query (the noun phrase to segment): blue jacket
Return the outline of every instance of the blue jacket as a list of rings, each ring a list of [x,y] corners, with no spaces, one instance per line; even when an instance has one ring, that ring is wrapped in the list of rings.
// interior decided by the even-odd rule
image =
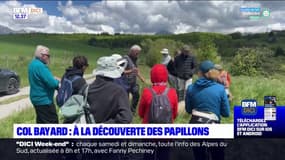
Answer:
[[[202,111],[215,113],[219,118],[219,120],[221,116],[225,117],[229,117],[230,113],[230,107],[228,99],[225,90],[224,86],[214,81],[207,79],[203,77],[198,79],[195,83],[189,86],[187,90],[185,103],[186,111],[190,114],[192,113],[192,109],[196,109],[198,111]]]
[[[30,86],[30,99],[33,105],[49,105],[53,103],[54,91],[58,88],[59,82],[59,81],[54,78],[51,72],[47,66],[43,62],[36,58],[31,61],[28,67],[28,75]]]

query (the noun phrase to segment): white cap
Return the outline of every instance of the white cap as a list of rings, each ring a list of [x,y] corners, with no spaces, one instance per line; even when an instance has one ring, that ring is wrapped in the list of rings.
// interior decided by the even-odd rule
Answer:
[[[161,50],[160,53],[165,54],[169,54],[168,50],[169,49],[165,48]]]

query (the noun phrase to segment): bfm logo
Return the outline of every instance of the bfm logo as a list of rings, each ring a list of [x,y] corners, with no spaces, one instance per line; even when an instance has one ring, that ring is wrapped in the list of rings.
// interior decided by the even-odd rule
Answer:
[[[256,100],[249,99],[245,99],[244,101],[243,99],[241,103],[242,107],[242,114],[245,115],[255,115],[257,113],[257,109],[256,108],[257,104]]]
[[[13,8],[13,19],[28,19],[28,15],[35,14],[33,15],[38,14],[42,14],[43,12],[43,8]]]

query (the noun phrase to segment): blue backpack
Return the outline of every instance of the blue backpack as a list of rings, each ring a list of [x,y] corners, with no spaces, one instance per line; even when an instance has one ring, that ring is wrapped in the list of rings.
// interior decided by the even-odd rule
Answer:
[[[71,97],[73,92],[73,88],[72,83],[76,80],[82,77],[79,76],[77,75],[76,75],[71,78],[67,78],[65,75],[61,81],[61,86],[58,90],[58,93],[56,97],[56,101],[58,106],[60,107]]]

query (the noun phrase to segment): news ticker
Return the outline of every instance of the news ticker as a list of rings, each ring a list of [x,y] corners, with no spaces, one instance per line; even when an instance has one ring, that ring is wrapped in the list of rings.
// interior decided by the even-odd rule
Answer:
[[[57,138],[62,139],[71,138],[75,138],[102,139],[100,138],[109,139],[173,139],[206,138],[204,139],[219,138],[223,138],[232,139],[234,136],[233,130],[234,131],[232,124],[169,124],[14,124],[14,130],[13,132],[14,138]]]

